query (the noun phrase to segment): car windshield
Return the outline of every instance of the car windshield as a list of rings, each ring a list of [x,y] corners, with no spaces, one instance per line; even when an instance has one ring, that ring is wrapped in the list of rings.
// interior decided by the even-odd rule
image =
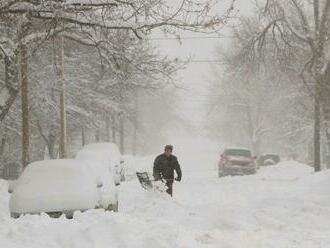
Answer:
[[[230,156],[238,156],[247,157],[251,157],[251,152],[249,150],[241,149],[226,149],[224,153],[225,155]]]

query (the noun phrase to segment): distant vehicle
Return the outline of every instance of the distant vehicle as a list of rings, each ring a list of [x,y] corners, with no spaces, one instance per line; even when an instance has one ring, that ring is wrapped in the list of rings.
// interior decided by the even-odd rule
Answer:
[[[220,160],[218,164],[218,176],[221,177],[229,175],[244,175],[255,174],[257,171],[256,157],[253,157],[251,152],[249,149],[243,148],[226,148],[222,154]]]
[[[74,211],[84,211],[89,209],[100,208],[110,209],[115,211],[118,210],[118,203],[117,194],[113,191],[112,202],[108,202],[107,206],[104,205],[105,197],[101,189],[104,187],[102,179],[96,177],[95,170],[90,170],[89,165],[81,161],[66,159],[59,159],[55,160],[47,160],[35,162],[28,165],[14,185],[7,190],[11,193],[9,204],[10,213],[12,218],[17,218],[24,214],[38,214],[44,212],[53,217],[58,217],[63,214],[72,219]]]
[[[262,154],[258,160],[258,165],[261,166],[265,166],[278,164],[280,161],[280,156],[276,154],[272,154],[270,153],[268,154]]]
[[[119,183],[126,180],[125,171],[125,161],[123,157],[120,153],[119,149],[117,145],[113,143],[108,142],[106,143],[94,143],[86,145],[76,154],[76,159],[81,160],[96,160],[107,165],[113,174],[116,184],[121,184]]]

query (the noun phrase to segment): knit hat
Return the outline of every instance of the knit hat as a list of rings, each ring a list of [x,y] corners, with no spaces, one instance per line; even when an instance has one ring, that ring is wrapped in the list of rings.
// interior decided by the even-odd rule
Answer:
[[[171,145],[166,145],[165,148],[165,150],[169,150],[173,151],[173,146]]]

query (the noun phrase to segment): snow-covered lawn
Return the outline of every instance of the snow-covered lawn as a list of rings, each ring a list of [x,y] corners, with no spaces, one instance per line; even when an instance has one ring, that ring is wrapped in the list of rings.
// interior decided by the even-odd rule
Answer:
[[[205,158],[195,159],[182,153],[183,181],[175,184],[173,200],[164,194],[142,191],[136,179],[124,183],[120,186],[119,213],[105,212],[101,210],[92,210],[85,213],[76,213],[72,221],[64,218],[52,219],[45,215],[39,216],[25,216],[17,220],[9,219],[7,186],[4,181],[0,181],[0,247],[49,248],[57,247],[78,248],[90,248],[117,247],[122,248],[145,247],[183,247],[264,248],[295,248],[330,247],[330,170],[315,174],[310,167],[296,162],[285,162],[273,167],[261,168],[257,175],[238,177],[227,177],[219,179],[212,160]],[[147,163],[153,160],[139,158],[136,163]],[[142,164],[136,166],[143,169]]]

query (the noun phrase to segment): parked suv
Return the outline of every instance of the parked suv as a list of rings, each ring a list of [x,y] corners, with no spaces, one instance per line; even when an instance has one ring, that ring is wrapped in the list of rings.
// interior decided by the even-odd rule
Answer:
[[[257,170],[256,159],[256,157],[253,157],[251,152],[249,149],[243,148],[226,148],[222,154],[220,160],[218,164],[218,176],[221,177],[229,175],[242,175],[255,174]]]

